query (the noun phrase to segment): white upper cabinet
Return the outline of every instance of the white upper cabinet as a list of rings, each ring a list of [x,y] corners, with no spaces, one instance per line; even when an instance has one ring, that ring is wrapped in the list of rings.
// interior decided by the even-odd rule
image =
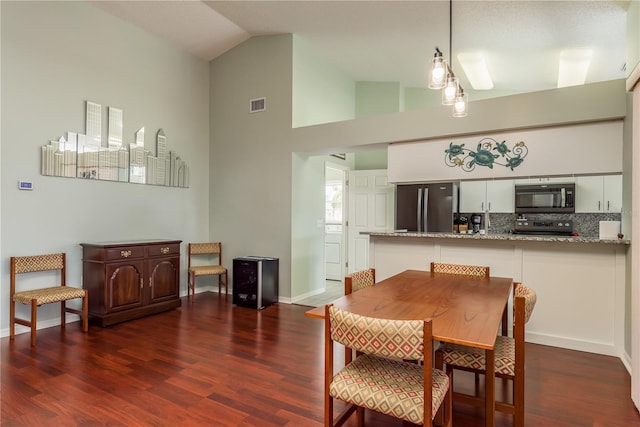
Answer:
[[[603,176],[584,176],[576,177],[576,191],[575,200],[576,204],[575,213],[604,213],[608,212],[615,213],[620,213],[622,208],[622,175],[607,175]]]
[[[494,213],[514,213],[514,180],[492,180],[488,181],[460,181],[460,202],[459,211],[463,213],[485,212],[486,211]]]

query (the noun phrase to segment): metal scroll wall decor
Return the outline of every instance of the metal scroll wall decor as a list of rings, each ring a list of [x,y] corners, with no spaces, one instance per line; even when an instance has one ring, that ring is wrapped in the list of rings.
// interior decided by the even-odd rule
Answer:
[[[475,151],[465,148],[465,144],[455,144],[451,142],[448,149],[445,150],[445,165],[452,167],[460,167],[463,171],[468,172],[473,171],[477,165],[493,169],[494,165],[504,166],[512,170],[522,164],[528,153],[528,148],[524,141],[517,142],[510,150],[505,141],[499,142],[492,138],[487,137],[480,140]]]
[[[41,174],[47,176],[74,177],[81,178],[188,188],[189,184],[189,167],[175,152],[167,150],[167,138],[162,128],[156,133],[155,157],[145,145],[145,128],[143,127],[136,132],[135,141],[127,146],[123,140],[123,110],[108,106],[108,135],[106,147],[102,143],[102,105],[87,100],[86,111],[85,135],[69,131],[58,139],[42,147]]]

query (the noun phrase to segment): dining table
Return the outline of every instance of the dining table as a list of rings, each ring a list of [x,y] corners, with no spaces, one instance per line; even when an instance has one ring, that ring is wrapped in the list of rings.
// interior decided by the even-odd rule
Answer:
[[[484,349],[487,361],[494,360],[494,347],[504,316],[513,284],[513,279],[504,277],[484,277],[416,270],[407,270],[383,280],[372,286],[339,298],[329,304],[362,316],[399,320],[415,320],[432,319],[433,340],[458,344]],[[495,426],[495,363],[487,363],[485,378],[485,426]],[[324,305],[304,312],[306,316],[323,319],[325,315]]]

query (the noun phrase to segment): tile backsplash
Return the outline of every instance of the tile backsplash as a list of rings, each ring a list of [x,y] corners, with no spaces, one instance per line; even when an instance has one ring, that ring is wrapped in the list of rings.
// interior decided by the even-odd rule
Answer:
[[[599,221],[621,221],[621,213],[576,213],[574,214],[534,214],[526,215],[528,219],[534,220],[537,219],[560,220],[573,220],[574,230],[579,236],[591,238],[597,238],[599,235]],[[517,216],[515,213],[490,213],[489,218],[490,222],[489,233],[500,234],[512,233]],[[471,214],[461,213],[457,215],[469,218]]]

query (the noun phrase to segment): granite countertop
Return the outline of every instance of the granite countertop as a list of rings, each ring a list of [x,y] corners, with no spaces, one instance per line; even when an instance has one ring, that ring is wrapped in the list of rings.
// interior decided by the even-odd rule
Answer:
[[[379,237],[437,238],[442,239],[455,239],[488,240],[521,241],[546,242],[592,243],[607,244],[615,244],[630,245],[630,240],[626,239],[612,239],[608,240],[591,237],[553,235],[535,235],[513,234],[474,234],[422,232],[360,232],[363,234]]]

